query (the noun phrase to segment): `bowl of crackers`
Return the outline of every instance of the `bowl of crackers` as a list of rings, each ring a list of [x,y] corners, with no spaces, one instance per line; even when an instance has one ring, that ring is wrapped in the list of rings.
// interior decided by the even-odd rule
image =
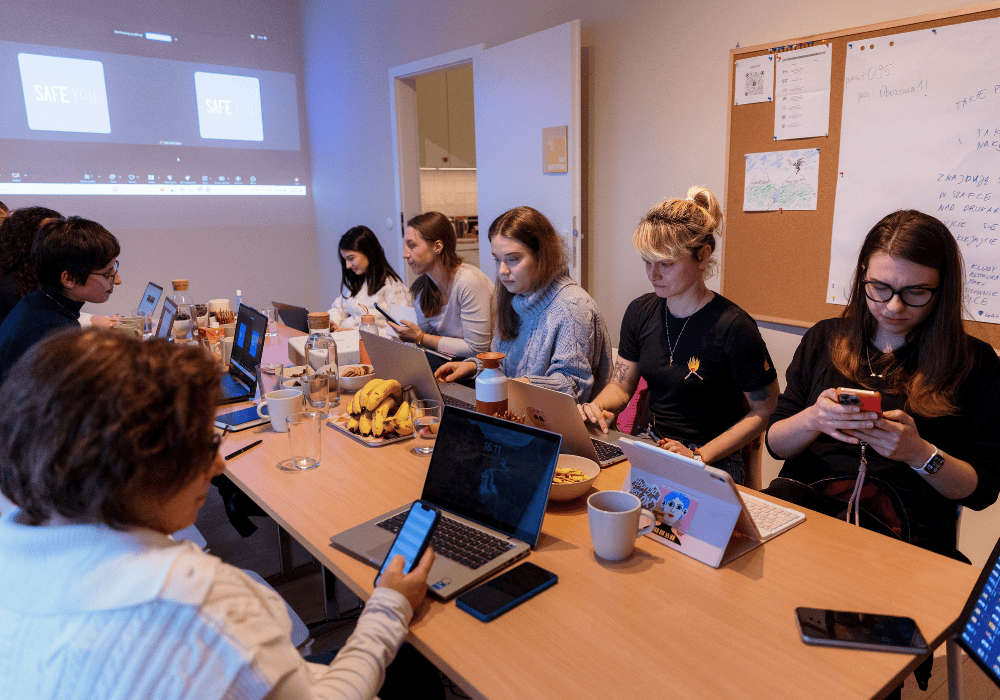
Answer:
[[[340,387],[343,392],[355,392],[364,387],[367,382],[376,377],[373,366],[369,364],[351,364],[340,367]]]
[[[575,499],[587,493],[601,471],[600,466],[594,461],[584,457],[567,454],[560,454],[558,460],[548,500],[557,501],[567,501]]]

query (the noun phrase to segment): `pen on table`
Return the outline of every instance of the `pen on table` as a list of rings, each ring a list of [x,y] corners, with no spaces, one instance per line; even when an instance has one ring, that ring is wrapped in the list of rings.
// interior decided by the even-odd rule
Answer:
[[[228,455],[224,457],[224,461],[228,461],[246,452],[262,443],[262,440],[258,440],[244,447],[239,449]]]

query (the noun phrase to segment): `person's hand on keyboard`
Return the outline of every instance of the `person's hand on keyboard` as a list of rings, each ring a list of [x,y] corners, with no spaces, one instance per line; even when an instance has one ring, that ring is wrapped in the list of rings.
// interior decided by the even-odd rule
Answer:
[[[440,366],[435,373],[435,378],[438,382],[449,383],[474,375],[476,372],[477,367],[475,362],[465,361],[459,362],[447,362]]]

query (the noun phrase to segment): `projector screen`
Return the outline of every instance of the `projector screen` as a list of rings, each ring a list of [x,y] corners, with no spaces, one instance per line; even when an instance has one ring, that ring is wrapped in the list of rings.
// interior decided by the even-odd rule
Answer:
[[[138,18],[133,3],[65,3],[60,6],[43,2],[33,9],[30,2],[6,15],[0,26],[0,84],[5,85],[5,99],[0,102],[0,149],[4,154],[0,194],[165,195],[307,195],[308,161],[304,154],[305,127],[300,115],[301,53],[297,31],[287,31],[288,18],[246,13],[247,3],[208,3],[220,11],[187,13],[184,4],[146,4]]]
[[[156,281],[170,293],[170,279],[189,278],[194,297],[235,299],[236,288],[244,291],[244,299],[259,307],[273,300],[318,307],[318,272],[303,75],[300,15],[298,0],[176,0],[172,2],[36,0],[13,7],[0,24],[0,154],[0,199],[12,208],[40,205],[99,221],[122,241],[122,285],[104,309],[88,305],[87,312],[102,313],[124,312],[139,300],[148,281]]]

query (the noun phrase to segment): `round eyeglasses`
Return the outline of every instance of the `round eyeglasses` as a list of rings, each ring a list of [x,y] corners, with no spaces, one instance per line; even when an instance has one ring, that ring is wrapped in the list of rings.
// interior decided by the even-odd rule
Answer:
[[[908,286],[898,289],[882,282],[870,280],[863,280],[865,294],[870,300],[880,303],[889,303],[894,296],[898,296],[903,304],[910,307],[923,307],[931,301],[938,287],[932,288],[918,285]]]
[[[120,261],[116,259],[114,262],[114,266],[112,271],[107,273],[95,272],[90,273],[91,275],[100,276],[104,278],[109,281],[113,282],[118,273],[119,265]]]

